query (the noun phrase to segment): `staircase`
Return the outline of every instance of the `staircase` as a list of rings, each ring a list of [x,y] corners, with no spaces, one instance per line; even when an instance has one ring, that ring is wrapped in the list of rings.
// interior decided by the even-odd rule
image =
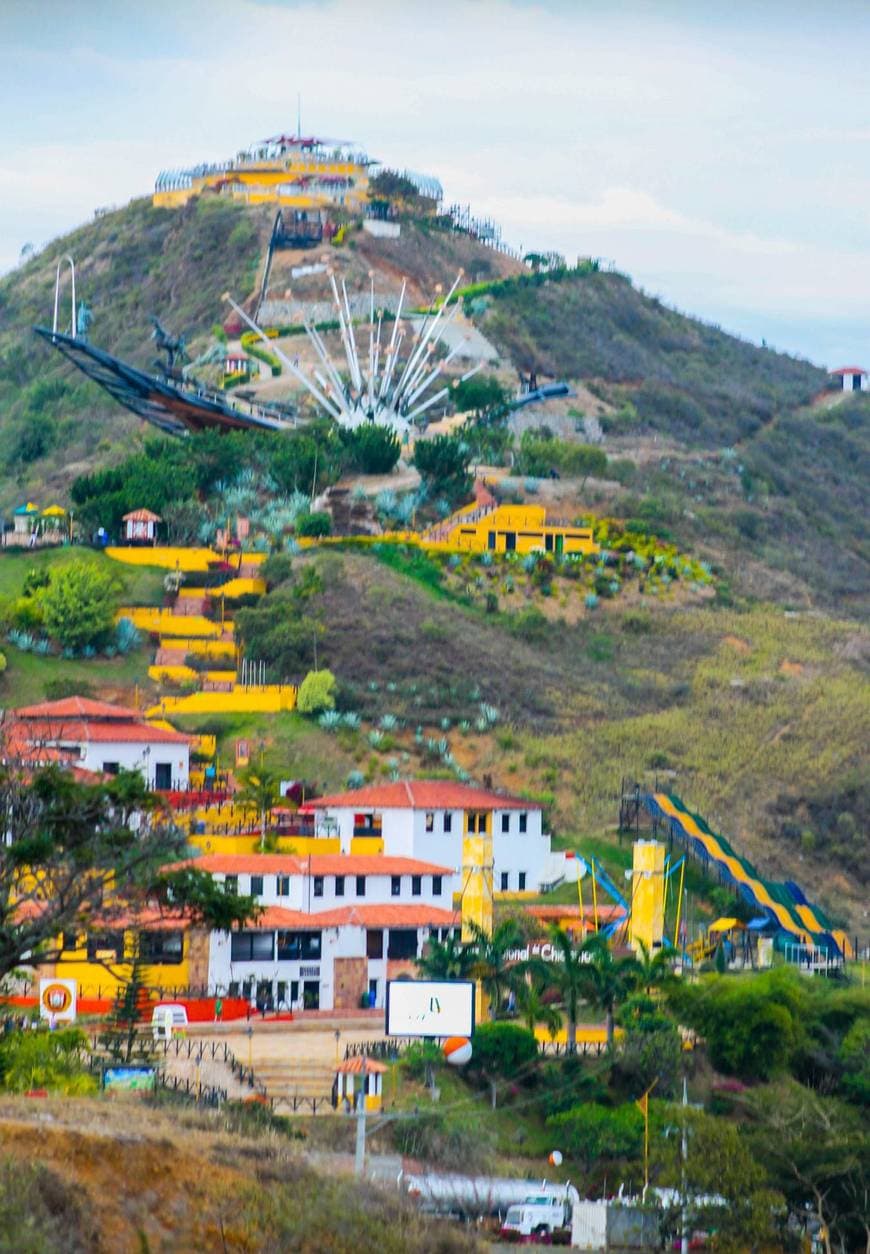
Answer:
[[[317,1113],[319,1109],[332,1109],[332,1090],[334,1079],[334,1068],[328,1063],[309,1061],[271,1061],[265,1060],[258,1063],[256,1071],[257,1084],[262,1086],[269,1101],[276,1113]]]

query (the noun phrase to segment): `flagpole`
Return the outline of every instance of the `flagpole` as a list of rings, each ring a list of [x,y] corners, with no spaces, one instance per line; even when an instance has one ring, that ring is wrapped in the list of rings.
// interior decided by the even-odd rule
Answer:
[[[656,1077],[640,1099],[635,1102],[644,1116],[644,1178],[643,1201],[645,1202],[649,1184],[649,1096],[658,1082],[658,1077]]]

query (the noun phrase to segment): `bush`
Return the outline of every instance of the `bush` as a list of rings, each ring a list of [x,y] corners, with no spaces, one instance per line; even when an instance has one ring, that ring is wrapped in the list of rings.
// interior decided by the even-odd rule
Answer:
[[[401,443],[395,432],[388,428],[368,422],[352,431],[345,433],[343,437],[353,466],[363,473],[375,475],[390,473],[398,461],[401,451]]]
[[[297,536],[316,537],[328,536],[331,532],[332,520],[330,514],[324,511],[316,511],[300,515],[296,520],[295,529]]]
[[[301,714],[314,714],[321,711],[334,709],[336,681],[332,672],[327,669],[308,672],[299,688],[297,698],[297,708]]]
[[[614,1109],[592,1102],[548,1118],[547,1125],[556,1132],[562,1149],[582,1160],[587,1171],[598,1160],[631,1159],[637,1158],[642,1154],[644,1122],[643,1116],[634,1102]]]
[[[115,604],[115,581],[109,573],[91,562],[78,559],[53,572],[50,584],[40,595],[45,631],[64,648],[81,649],[102,643],[112,632]]]
[[[81,1030],[73,1028],[54,1031],[18,1031],[5,1036],[0,1043],[0,1084],[7,1091],[22,1093],[34,1088],[42,1088],[67,1094],[86,1094],[96,1091],[97,1082],[85,1067],[87,1039]]]
[[[414,463],[427,487],[435,495],[442,496],[451,503],[466,499],[471,492],[472,480],[469,470],[470,454],[467,445],[455,436],[438,436],[433,439],[417,441],[414,451]]]
[[[472,1067],[484,1074],[511,1077],[526,1069],[537,1059],[538,1053],[537,1041],[532,1033],[518,1024],[506,1022],[483,1023],[476,1028],[472,1038]]]

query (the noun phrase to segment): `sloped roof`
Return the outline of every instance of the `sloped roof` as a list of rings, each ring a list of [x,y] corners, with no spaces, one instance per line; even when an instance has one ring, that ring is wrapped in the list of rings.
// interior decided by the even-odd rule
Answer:
[[[46,701],[34,705],[21,707],[13,712],[20,718],[88,718],[115,719],[124,721],[141,719],[141,713],[135,709],[79,696],[75,696],[54,701]]]
[[[123,516],[123,521],[146,522],[158,522],[162,521],[161,517],[145,508],[140,508]]]
[[[192,865],[212,873],[228,874],[345,875],[420,875],[427,874],[449,876],[453,874],[452,869],[442,865],[409,858],[380,855],[330,854],[306,857],[290,854],[259,854],[237,855],[215,853],[186,860],[182,865]]]
[[[854,374],[866,375],[868,372],[863,366],[851,365],[849,366],[842,366],[838,368],[830,370],[829,374],[833,375]]]
[[[321,911],[296,911],[277,906],[266,907],[254,921],[245,925],[246,930],[318,930],[331,927],[354,926],[367,928],[412,927],[428,926],[451,927],[458,925],[461,917],[459,913],[442,907],[420,903],[373,903],[368,905],[357,904]]]
[[[371,786],[343,793],[317,798],[299,808],[304,813],[334,809],[350,809],[356,812],[374,809],[449,810],[499,810],[512,809],[530,811],[543,809],[539,803],[452,781],[436,780],[405,780]]]

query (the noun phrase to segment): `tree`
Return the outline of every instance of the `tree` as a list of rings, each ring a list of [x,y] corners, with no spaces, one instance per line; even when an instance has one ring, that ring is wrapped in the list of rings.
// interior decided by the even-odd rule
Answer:
[[[280,795],[280,782],[279,775],[265,767],[261,761],[259,766],[249,766],[240,776],[241,787],[236,794],[237,801],[252,808],[257,812],[260,822],[260,852],[265,849],[267,818]]]
[[[173,823],[161,800],[149,791],[138,772],[123,772],[108,781],[81,784],[67,771],[52,766],[25,776],[7,770],[0,775],[0,806],[5,817],[7,838],[0,846],[0,981],[21,966],[55,962],[59,955],[61,933],[80,930],[88,921],[98,920],[101,930],[134,919],[146,909],[187,919],[222,931],[247,920],[256,909],[250,898],[226,896],[209,874],[182,863],[187,852],[186,835]]]
[[[490,1086],[492,1108],[496,1109],[498,1080],[503,1078],[518,1080],[524,1077],[538,1057],[538,1045],[533,1033],[515,1023],[497,1022],[482,1024],[476,1027],[472,1039],[472,1068],[481,1074]]]
[[[633,1102],[616,1108],[611,1108],[595,1102],[588,1102],[547,1119],[547,1126],[557,1131],[563,1149],[581,1159],[587,1172],[597,1160],[638,1159],[642,1153],[644,1121],[641,1112]]]
[[[299,688],[297,696],[297,708],[301,714],[312,714],[328,709],[333,709],[335,705],[335,698],[334,694],[336,683],[333,673],[327,669],[308,672]]]
[[[582,988],[587,999],[605,1012],[607,1051],[612,1054],[614,1042],[614,1016],[617,1005],[638,983],[638,966],[634,957],[615,958],[607,940],[599,934],[595,934],[584,943],[582,950],[585,959],[582,968]]]
[[[45,629],[51,638],[55,640],[64,648],[78,650],[106,639],[112,631],[118,584],[111,574],[91,561],[77,559],[53,572],[49,585],[39,593]]]
[[[353,465],[364,474],[379,475],[389,474],[398,462],[401,452],[401,443],[396,433],[391,429],[367,421],[352,431],[343,432],[343,438]]]
[[[534,973],[530,973],[527,979],[520,981],[517,987],[517,1003],[520,1017],[528,1030],[534,1034],[537,1025],[542,1024],[551,1036],[555,1037],[562,1024],[562,1017],[556,1006],[546,1000],[544,981]]]
[[[472,948],[463,943],[455,931],[451,931],[442,942],[431,936],[420,958],[417,959],[417,967],[421,976],[430,979],[469,979],[474,959]]]
[[[523,940],[519,925],[515,919],[504,919],[494,928],[491,936],[476,924],[471,925],[473,937],[470,946],[472,954],[471,974],[481,985],[490,1005],[493,1017],[497,1017],[507,992],[515,988],[520,977],[520,971],[515,961],[510,958],[510,952],[522,944]]]
[[[745,1099],[750,1118],[749,1137],[757,1158],[765,1163],[773,1184],[783,1193],[793,1214],[803,1219],[809,1209],[818,1219],[827,1254],[835,1247],[842,1250],[870,1249],[870,1133],[865,1115],[836,1099],[823,1097],[791,1082],[756,1090]]]
[[[670,985],[674,979],[671,954],[662,947],[652,954],[645,943],[641,938],[638,942],[638,952],[635,958],[637,969],[638,982],[648,996],[653,988],[661,988]]]
[[[435,495],[442,496],[452,503],[465,499],[471,494],[472,478],[469,472],[470,455],[467,445],[455,436],[442,436],[429,439],[419,439],[415,445],[413,460],[425,484]]]
[[[473,412],[476,416],[489,415],[504,412],[510,399],[508,391],[496,376],[478,373],[466,380],[457,382],[452,391],[452,399],[458,412]]]
[[[572,934],[553,923],[548,930],[550,938],[560,957],[559,962],[549,963],[540,962],[530,965],[549,986],[557,990],[568,1021],[567,1032],[568,1053],[576,1053],[576,1033],[579,1009],[585,986],[584,960],[582,947],[576,945]]]
[[[331,515],[326,511],[316,511],[298,515],[296,520],[295,529],[296,534],[301,537],[322,537],[331,534],[332,520]]]

